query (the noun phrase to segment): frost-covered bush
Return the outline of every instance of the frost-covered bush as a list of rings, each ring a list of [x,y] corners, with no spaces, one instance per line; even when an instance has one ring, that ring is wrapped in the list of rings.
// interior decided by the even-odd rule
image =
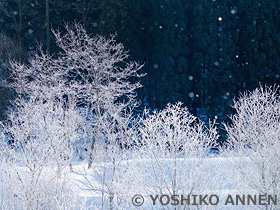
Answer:
[[[248,188],[260,194],[280,194],[280,111],[280,106],[279,89],[270,87],[261,87],[251,92],[246,92],[233,102],[236,113],[231,118],[233,124],[225,126],[228,133],[228,146],[235,156],[242,157],[240,158],[231,158],[234,164],[243,177],[245,177],[246,181],[243,185],[243,189]]]
[[[183,195],[201,193],[207,189],[207,183],[210,177],[210,173],[205,173],[209,169],[207,165],[207,160],[211,148],[215,146],[218,135],[215,126],[210,123],[210,127],[206,127],[204,123],[200,121],[189,112],[187,108],[182,106],[181,102],[174,105],[168,105],[164,110],[151,113],[146,112],[145,117],[142,122],[142,125],[139,129],[141,138],[138,142],[140,156],[141,160],[138,160],[138,174],[143,175],[144,179],[136,178],[136,184],[139,179],[140,192],[156,195],[166,194],[173,195]]]
[[[15,108],[8,116],[8,120],[2,125],[3,129],[3,134],[8,140],[1,142],[0,159],[0,189],[1,209],[68,209],[72,209],[77,199],[72,191],[69,179],[71,164],[75,152],[73,145],[77,139],[82,137],[82,130],[83,120],[74,105],[68,101],[66,109],[64,101],[38,100],[27,100],[20,98],[15,102]],[[61,208],[64,206],[68,208]]]

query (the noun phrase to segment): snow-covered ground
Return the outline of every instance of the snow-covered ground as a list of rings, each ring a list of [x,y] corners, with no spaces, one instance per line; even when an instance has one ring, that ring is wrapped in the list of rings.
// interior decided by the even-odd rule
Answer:
[[[208,158],[203,161],[203,166],[204,170],[196,174],[198,179],[197,182],[198,189],[193,191],[192,194],[206,196],[217,195],[220,199],[218,205],[188,205],[190,206],[180,205],[176,206],[176,209],[248,209],[249,207],[252,209],[257,209],[257,206],[240,205],[225,204],[227,196],[231,194],[234,199],[236,195],[258,195],[258,193],[249,186],[246,181],[236,169],[233,164],[237,161],[241,161],[244,162],[244,167],[251,167],[251,170],[255,170],[250,160],[246,158],[226,157],[214,157],[212,158]],[[113,166],[109,163],[103,163],[88,170],[88,163],[82,163],[73,165],[73,171],[71,174],[72,186],[78,194],[79,199],[86,200],[88,207],[90,204],[99,209],[105,209],[109,207],[106,204],[108,197],[106,194],[105,185],[109,183],[109,180],[103,180],[104,182],[100,182],[102,178],[97,175],[111,170]],[[160,193],[170,195],[168,188],[164,189],[164,186],[170,186],[172,181],[169,179],[170,183],[165,183],[157,187],[162,188],[158,191],[153,188],[156,186],[148,186],[142,181],[146,181],[145,176],[151,179],[151,177],[155,178],[152,169],[150,174],[139,174],[137,170],[142,170],[140,169],[134,168],[135,176],[134,182],[127,183],[132,186],[123,186],[123,188],[129,188],[130,192],[124,195],[128,196],[126,205],[119,208],[122,209],[175,209],[175,207],[171,205],[161,206],[159,200],[157,200],[156,205],[153,205],[150,195],[155,196]],[[141,194],[146,202],[138,207],[134,206],[132,202],[133,196]],[[140,160],[135,160],[133,165],[137,167],[152,164],[149,160],[138,159]],[[185,196],[192,191],[190,190],[181,189],[177,194]],[[164,164],[167,162],[172,162],[172,159],[162,159],[158,164]],[[194,160],[190,159],[189,162],[185,162],[187,168]],[[123,162],[124,167],[127,167],[128,162]],[[98,167],[100,171],[96,171]],[[193,176],[190,180],[193,181]],[[199,186],[200,183],[204,186]],[[119,201],[113,201],[117,203]],[[196,184],[192,185],[195,187]]]

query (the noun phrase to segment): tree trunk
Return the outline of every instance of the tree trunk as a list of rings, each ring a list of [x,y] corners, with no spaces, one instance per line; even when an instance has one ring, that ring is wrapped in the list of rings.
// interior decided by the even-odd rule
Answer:
[[[101,119],[101,115],[99,105],[98,106],[99,102],[97,99],[97,101],[96,116],[94,117],[98,120],[96,120],[97,124],[96,123],[94,135],[92,139],[90,151],[89,158],[88,168],[91,168],[93,160],[93,152],[96,140],[96,136],[99,131],[99,120]],[[98,95],[97,93],[97,97],[98,99]]]
[[[97,96],[95,112],[96,116],[94,116],[96,120],[95,130],[94,135],[92,139],[90,151],[89,158],[88,168],[91,168],[93,160],[93,152],[96,140],[96,136],[99,131],[100,127],[99,128],[100,124],[101,116],[99,100],[99,91],[97,87],[97,90],[96,94]],[[99,72],[99,71],[97,68],[95,75],[94,81],[94,85],[96,88],[98,84]]]

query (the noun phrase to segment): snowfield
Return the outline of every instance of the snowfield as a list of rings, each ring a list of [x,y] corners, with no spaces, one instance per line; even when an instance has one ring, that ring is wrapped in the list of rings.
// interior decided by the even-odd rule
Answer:
[[[192,194],[197,195],[217,195],[220,200],[218,205],[191,205],[187,206],[178,204],[177,209],[257,209],[263,207],[252,205],[251,206],[239,204],[240,205],[231,205],[233,204],[224,205],[228,195],[232,195],[233,198],[236,195],[258,195],[260,194],[248,185],[244,177],[238,172],[234,166],[235,161],[241,161],[244,163],[244,167],[250,167],[250,170],[256,170],[249,158],[231,157],[214,157],[203,160],[204,170],[199,172],[199,175],[197,179],[197,185],[200,185],[200,178],[204,188],[193,191]],[[79,164],[73,165],[73,171],[70,175],[72,181],[70,186],[75,190],[78,195],[78,202],[81,200],[86,201],[88,206],[93,206],[98,209],[107,209],[106,204],[108,197],[104,191],[105,180],[101,184],[99,175],[101,171],[111,171],[113,167],[111,163],[101,163],[93,169],[88,169],[88,163],[81,163]],[[144,164],[147,166],[151,164],[149,160],[138,159],[140,160],[133,160],[133,162],[134,179],[130,181],[130,186],[123,186],[123,188],[129,188],[129,193],[125,194],[128,197],[126,206],[119,209],[174,209],[174,206],[170,205],[162,206],[158,200],[155,205],[153,205],[150,195],[157,195],[158,191],[151,186],[150,187],[142,181],[156,175],[152,174],[141,174],[142,169],[138,167]],[[133,195],[142,195],[146,201],[141,207],[135,207],[132,202]],[[186,196],[191,193],[190,189],[183,189],[176,194]],[[194,161],[194,159],[190,160],[177,160],[184,162],[187,169]],[[163,166],[167,162],[171,163],[174,160],[168,159],[162,159],[159,164]],[[162,188],[160,193],[170,195],[170,190]],[[120,164],[125,168],[131,163],[131,161],[127,161]],[[166,184],[171,186],[171,182]],[[111,179],[110,175],[106,178]],[[206,176],[208,180],[204,180]],[[119,201],[113,201],[117,203]]]

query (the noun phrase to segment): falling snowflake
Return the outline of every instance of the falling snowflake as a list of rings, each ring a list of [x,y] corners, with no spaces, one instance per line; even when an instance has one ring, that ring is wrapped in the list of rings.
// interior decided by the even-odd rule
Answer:
[[[219,62],[217,61],[215,62],[214,63],[215,66],[219,66]]]
[[[189,95],[190,98],[194,98],[195,94],[192,92],[190,92]]]
[[[224,18],[220,17],[219,16],[218,21],[222,21],[223,19]]]
[[[190,76],[188,77],[191,82],[193,80],[193,76]]]
[[[232,15],[237,14],[238,11],[236,7],[233,7],[231,10],[231,14],[234,14]]]

